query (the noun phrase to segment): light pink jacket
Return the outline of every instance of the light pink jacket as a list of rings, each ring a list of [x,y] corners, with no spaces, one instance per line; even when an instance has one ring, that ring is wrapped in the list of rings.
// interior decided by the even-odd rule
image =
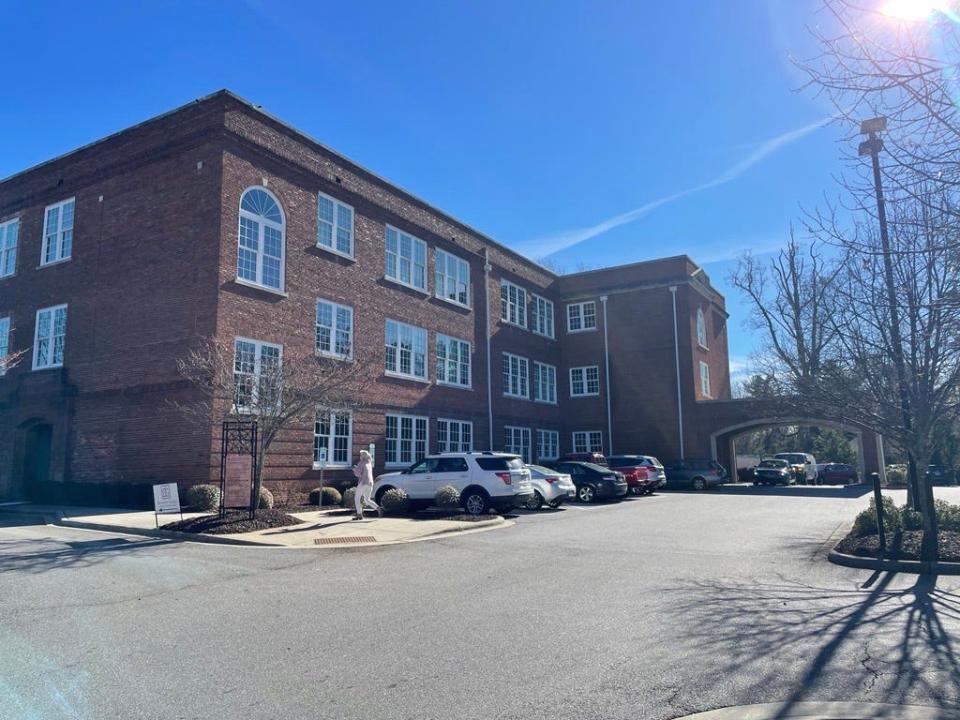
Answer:
[[[373,484],[372,468],[370,461],[362,457],[353,468],[353,472],[358,481],[358,485]]]

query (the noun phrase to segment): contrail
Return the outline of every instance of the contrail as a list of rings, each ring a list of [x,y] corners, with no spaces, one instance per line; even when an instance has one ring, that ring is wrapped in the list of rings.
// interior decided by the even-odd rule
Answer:
[[[828,116],[815,122],[781,134],[763,142],[743,159],[731,166],[715,177],[699,185],[656,199],[638,207],[588,227],[563,231],[521,243],[517,250],[531,257],[538,258],[547,256],[578,244],[613,229],[633,222],[657,208],[688,196],[726,184],[738,178],[747,170],[781,148],[796,141],[829,123],[834,116]]]

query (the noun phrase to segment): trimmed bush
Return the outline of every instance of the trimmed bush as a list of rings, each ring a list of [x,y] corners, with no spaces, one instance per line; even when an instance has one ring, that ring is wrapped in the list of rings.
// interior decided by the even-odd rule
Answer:
[[[902,464],[886,465],[886,477],[887,485],[895,485],[897,486],[906,485],[907,481],[907,466]]]
[[[935,500],[935,507],[938,526],[940,530],[956,531],[960,532],[960,505],[951,504],[943,500]]]
[[[220,501],[220,490],[219,486],[212,484],[200,484],[189,487],[186,491],[185,496],[186,505],[194,510],[205,511],[215,510],[219,509]]]
[[[355,505],[356,486],[352,486],[345,489],[342,495],[341,505],[345,508],[353,509]]]
[[[310,491],[309,496],[309,503],[312,505],[319,505],[321,493],[323,497],[323,507],[329,507],[339,505],[342,499],[341,493],[336,488],[325,486],[322,488],[316,488]]]
[[[438,489],[435,495],[435,505],[440,508],[453,509],[460,507],[460,493],[456,488],[450,485],[446,485]]]
[[[261,486],[260,491],[258,507],[260,509],[272,509],[275,503],[273,494],[270,490],[263,486]]]
[[[408,494],[402,490],[396,488],[392,488],[383,493],[380,504],[386,513],[393,514],[402,514],[408,511],[410,504]]]
[[[899,509],[902,529],[906,531],[922,530],[922,515],[917,511],[905,505]]]
[[[875,500],[871,497],[870,507],[858,514],[854,522],[853,535],[859,537],[878,533],[876,518],[876,507]],[[901,514],[890,497],[884,496],[882,500],[882,511],[884,528],[887,533],[893,533],[901,529]]]

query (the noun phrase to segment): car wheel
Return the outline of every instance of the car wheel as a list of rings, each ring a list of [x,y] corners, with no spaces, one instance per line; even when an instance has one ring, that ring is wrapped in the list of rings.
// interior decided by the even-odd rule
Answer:
[[[562,500],[556,500],[549,503],[548,504],[549,508],[556,509],[560,507],[562,503]]]
[[[526,504],[526,509],[532,511],[536,511],[540,510],[544,503],[544,499],[540,493],[540,492],[535,490],[532,497]]]
[[[585,503],[593,503],[596,499],[596,492],[594,487],[590,485],[581,485],[577,490],[577,497],[580,502]]]
[[[705,490],[706,484],[704,478],[700,477],[695,477],[692,482],[692,489],[699,492]]]
[[[463,505],[467,513],[471,515],[483,515],[488,511],[489,507],[488,500],[484,493],[476,490],[472,490],[465,494],[462,500]]]
[[[635,496],[639,496],[644,494],[644,489],[639,486],[631,486],[629,489],[629,493]]]

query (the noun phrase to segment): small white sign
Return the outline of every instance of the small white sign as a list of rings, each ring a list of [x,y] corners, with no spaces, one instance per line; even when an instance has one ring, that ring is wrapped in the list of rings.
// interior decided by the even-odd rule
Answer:
[[[371,457],[371,466],[375,465],[375,461],[376,455],[375,456],[376,446],[373,442],[368,445],[368,451]]]
[[[318,448],[317,464],[321,469],[324,468],[327,462],[327,448]]]
[[[178,487],[176,483],[166,483],[153,485],[153,491],[155,507],[155,513],[159,514],[166,513],[177,513],[181,511],[178,493]]]

